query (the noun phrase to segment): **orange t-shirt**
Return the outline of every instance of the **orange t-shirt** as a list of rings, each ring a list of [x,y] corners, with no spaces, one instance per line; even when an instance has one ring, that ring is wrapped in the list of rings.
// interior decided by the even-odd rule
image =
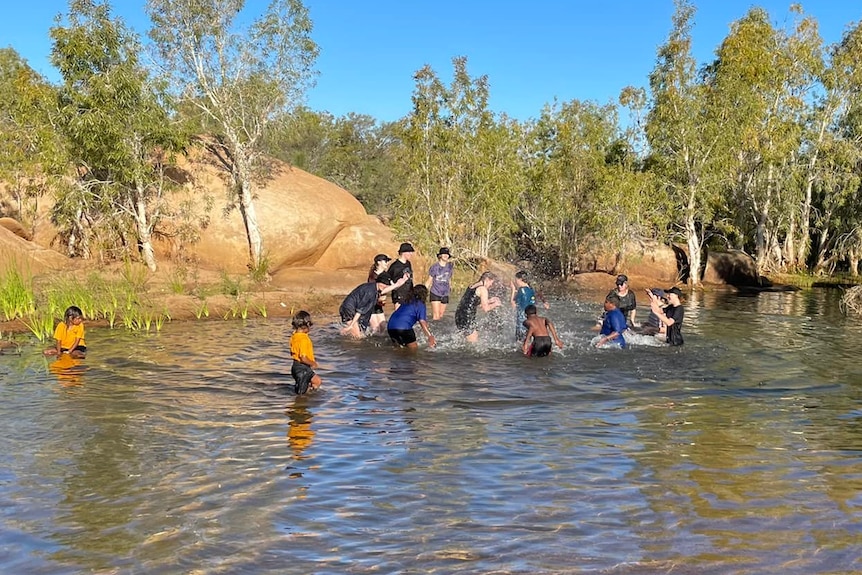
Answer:
[[[315,362],[313,347],[312,342],[307,332],[295,331],[291,337],[290,342],[290,349],[292,358],[297,361],[301,361],[300,359],[303,355],[309,362]]]
[[[53,338],[60,343],[61,349],[69,350],[75,343],[78,339],[77,347],[86,347],[84,339],[84,327],[83,322],[77,325],[67,326],[62,320],[56,327]]]

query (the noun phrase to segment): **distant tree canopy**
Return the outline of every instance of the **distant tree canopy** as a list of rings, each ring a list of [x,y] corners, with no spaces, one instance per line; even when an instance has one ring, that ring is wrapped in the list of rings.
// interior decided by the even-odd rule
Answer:
[[[824,44],[815,20],[794,5],[788,25],[779,28],[764,10],[755,6],[734,23],[710,62],[696,63],[691,46],[696,9],[688,0],[678,0],[667,39],[660,47],[646,86],[624,88],[618,102],[553,101],[528,120],[517,120],[489,109],[490,79],[469,74],[467,57],[454,57],[450,81],[428,66],[415,72],[411,113],[393,123],[354,113],[341,117],[303,107],[301,98],[313,79],[317,47],[311,39],[311,17],[299,0],[278,0],[248,28],[234,20],[245,4],[242,0],[148,1],[153,26],[149,34],[161,75],[152,74],[138,59],[139,37],[110,16],[106,4],[72,0],[67,17],[52,32],[62,85],[53,86],[35,73],[12,49],[0,50],[0,172],[7,197],[2,205],[27,223],[38,197],[51,192],[62,210],[56,214],[74,254],[89,258],[88,235],[98,226],[108,227],[152,266],[147,243],[164,218],[158,166],[188,148],[185,133],[224,167],[233,193],[227,204],[241,210],[249,233],[250,264],[260,267],[263,248],[255,219],[254,186],[265,175],[266,157],[275,157],[343,186],[405,238],[432,254],[439,245],[452,245],[467,259],[529,260],[562,277],[581,270],[591,253],[614,254],[620,267],[633,240],[684,243],[689,259],[688,280],[697,285],[707,250],[733,248],[751,252],[761,273],[804,271],[827,274],[842,268],[856,275],[862,252],[862,24],[851,24],[836,44]]]

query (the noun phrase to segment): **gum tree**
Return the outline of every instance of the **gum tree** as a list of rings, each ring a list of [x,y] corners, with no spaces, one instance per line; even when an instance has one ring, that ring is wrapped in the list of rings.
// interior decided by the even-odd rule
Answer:
[[[298,0],[273,0],[263,14],[246,26],[245,0],[147,0],[147,11],[153,23],[150,33],[161,65],[175,93],[185,103],[185,108],[196,112],[202,142],[228,174],[232,192],[230,207],[238,207],[243,219],[249,245],[250,267],[261,272],[263,245],[254,200],[255,179],[262,165],[266,131],[276,117],[300,105],[305,92],[312,84],[318,48],[311,38],[312,22],[305,6]]]
[[[183,148],[183,139],[163,107],[161,95],[138,59],[140,48],[137,36],[128,30],[120,19],[112,17],[108,3],[95,4],[89,0],[72,0],[67,20],[50,29],[53,42],[52,61],[64,79],[59,89],[60,127],[68,142],[68,153],[77,172],[76,186],[59,197],[55,207],[55,217],[71,226],[69,249],[79,255],[88,256],[87,235],[83,221],[103,223],[102,229],[119,234],[121,243],[136,243],[144,263],[152,270],[157,269],[152,241],[154,230],[165,209],[164,196],[172,185],[164,173],[172,155]],[[134,242],[126,242],[126,224],[133,221]]]
[[[36,205],[39,198],[55,185],[66,167],[66,160],[62,139],[56,128],[57,93],[54,87],[38,74],[11,48],[2,48],[0,52],[0,178],[15,203],[15,215],[24,225],[32,224],[37,212]]]
[[[418,238],[426,245],[458,245],[460,251],[480,258],[505,251],[515,228],[515,203],[524,186],[519,155],[520,131],[517,124],[505,118],[496,119],[488,107],[489,91],[487,77],[472,78],[467,71],[465,58],[454,58],[451,85],[445,86],[429,66],[416,72],[412,111],[404,121],[398,137],[403,145],[400,159],[406,172],[407,183],[396,199],[397,210],[394,225]]]
[[[684,0],[677,0],[672,30],[667,41],[659,48],[657,64],[650,76],[651,105],[647,120],[646,131],[652,154],[650,161],[661,186],[665,188],[677,214],[676,219],[687,245],[689,262],[689,279],[692,285],[699,285],[703,263],[703,250],[716,209],[721,204],[720,187],[717,165],[729,134],[721,130],[720,110],[711,107],[708,88],[700,79],[691,50],[691,23],[695,8]]]

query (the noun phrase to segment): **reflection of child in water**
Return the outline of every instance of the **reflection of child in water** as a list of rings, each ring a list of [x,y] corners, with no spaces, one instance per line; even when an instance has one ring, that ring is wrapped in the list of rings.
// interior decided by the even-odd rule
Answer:
[[[311,426],[312,415],[305,406],[296,404],[288,411],[289,423],[287,438],[294,455],[299,458],[304,450],[311,445],[315,434]]]
[[[563,343],[558,336],[554,325],[549,319],[537,315],[537,310],[536,306],[531,304],[526,307],[525,312],[526,318],[523,323],[526,330],[525,339],[523,343],[523,353],[529,356],[542,357],[550,355],[552,348],[552,337],[554,342],[561,350],[563,347]]]
[[[81,385],[82,381],[82,377],[81,361],[72,357],[68,354],[62,354],[48,366],[50,371],[57,377],[58,382],[63,386],[74,386]]]
[[[309,388],[316,390],[322,383],[321,377],[312,370],[318,366],[314,356],[313,345],[308,333],[310,328],[313,324],[310,314],[305,311],[299,311],[294,317],[292,321],[294,332],[290,340],[290,349],[293,362],[291,373],[295,381],[295,392],[299,395],[305,394]]]
[[[65,311],[64,318],[57,326],[53,337],[56,341],[56,346],[45,350],[44,354],[50,356],[68,353],[72,358],[79,359],[85,358],[87,349],[84,338],[83,314],[80,308],[76,306],[71,306]]]

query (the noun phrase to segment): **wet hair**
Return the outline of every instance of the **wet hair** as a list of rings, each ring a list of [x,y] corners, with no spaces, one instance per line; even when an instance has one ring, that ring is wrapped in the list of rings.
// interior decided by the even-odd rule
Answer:
[[[487,272],[482,273],[479,279],[480,282],[483,282],[488,279],[496,281],[497,277],[494,273],[490,271],[485,271]]]
[[[412,286],[411,291],[410,300],[419,301],[425,303],[428,297],[428,290],[426,286],[422,284]]]
[[[79,318],[83,318],[83,312],[79,307],[75,306],[70,306],[65,310],[64,317],[64,323],[68,324],[74,319]]]
[[[537,313],[537,308],[535,305],[531,304],[525,307],[525,315],[536,315]]]
[[[292,319],[292,325],[295,330],[303,328],[311,327],[313,323],[311,316],[307,311],[301,310],[294,315]]]
[[[529,276],[528,272],[524,270],[520,270],[515,274],[515,278],[516,278],[528,284],[529,286]]]
[[[606,298],[606,302],[612,303],[615,307],[619,308],[621,303],[621,299],[617,294],[611,293],[613,294],[609,294]]]

